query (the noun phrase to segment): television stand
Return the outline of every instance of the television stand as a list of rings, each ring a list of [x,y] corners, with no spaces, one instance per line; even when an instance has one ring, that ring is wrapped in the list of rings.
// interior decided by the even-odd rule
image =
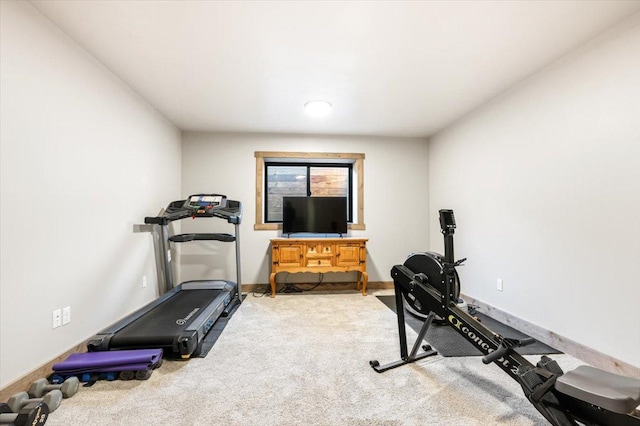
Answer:
[[[362,291],[362,295],[366,297],[366,289],[368,278],[366,270],[366,243],[369,239],[359,238],[341,238],[279,238],[271,239],[271,267],[270,282],[272,299],[276,294],[276,286],[275,279],[278,272],[303,273],[350,272],[354,271],[358,272],[357,289]]]

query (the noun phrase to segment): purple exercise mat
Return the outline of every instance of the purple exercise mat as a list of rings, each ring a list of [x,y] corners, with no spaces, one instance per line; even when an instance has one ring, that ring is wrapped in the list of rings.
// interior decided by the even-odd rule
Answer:
[[[58,370],[54,370],[54,374],[69,375],[73,375],[85,373],[115,372],[126,371],[144,371],[152,369],[153,365],[146,363],[140,363],[136,364],[126,364],[114,366],[106,367],[92,367],[72,369]]]
[[[144,364],[149,368],[158,363],[162,357],[162,349],[141,349],[137,350],[128,350],[110,351],[79,353],[72,354],[65,360],[52,366],[53,371],[67,371],[71,370],[94,371],[106,371],[104,368]]]

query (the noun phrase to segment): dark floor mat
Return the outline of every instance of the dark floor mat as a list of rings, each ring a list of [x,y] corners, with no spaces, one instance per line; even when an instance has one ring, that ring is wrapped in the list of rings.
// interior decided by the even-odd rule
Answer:
[[[219,317],[205,337],[202,342],[202,348],[199,354],[194,357],[205,358],[209,352],[213,347],[216,342],[224,330],[229,321],[238,309],[240,305],[238,302],[227,317]],[[247,295],[243,295],[243,301],[245,296]]]
[[[450,326],[433,324],[429,329],[424,340],[445,357],[481,356],[482,354],[470,343],[460,335]],[[527,338],[529,336],[477,311],[475,315],[482,323],[486,327],[504,337],[519,339]],[[535,343],[516,349],[521,355],[528,355],[559,354],[563,352],[561,352],[541,342],[537,341]],[[407,312],[405,315],[405,323],[418,333],[422,327],[423,321]],[[396,312],[395,299],[394,295],[387,296],[377,296],[377,298],[394,312]],[[410,342],[409,351],[414,342]]]

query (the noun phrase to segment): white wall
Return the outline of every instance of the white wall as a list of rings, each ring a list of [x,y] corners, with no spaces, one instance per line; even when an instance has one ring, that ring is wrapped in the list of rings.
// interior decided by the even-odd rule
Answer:
[[[549,330],[635,366],[640,366],[640,173],[640,13],[629,20],[533,76],[520,85],[431,139],[429,152],[430,200],[433,211],[445,207],[454,209],[457,217],[456,256],[470,258],[461,271],[463,292]],[[431,218],[431,245],[441,251],[442,243],[435,213]],[[496,291],[496,278],[504,278],[504,292]]]
[[[152,242],[149,234],[133,233],[133,224],[142,222],[144,216],[154,214],[180,193],[181,133],[176,128],[26,2],[1,1],[0,136],[1,143],[0,320],[0,389],[86,339],[107,325],[155,297],[157,289]],[[71,305],[72,322],[52,331],[52,310]],[[150,280],[146,289],[141,284],[143,274]]]
[[[243,202],[244,210],[241,235],[243,282],[249,284],[267,284],[270,270],[269,257],[269,239],[280,236],[278,231],[254,231],[255,215],[255,151],[328,152],[365,153],[364,167],[365,231],[351,231],[351,236],[368,238],[368,272],[370,281],[391,281],[389,271],[394,264],[401,263],[410,252],[428,249],[428,186],[427,145],[425,139],[356,137],[334,137],[287,135],[240,135],[185,132],[183,140],[183,161],[182,190],[183,196],[201,192],[218,192]],[[194,253],[216,254],[218,249],[212,248],[189,248],[186,262],[183,255],[182,279],[213,278],[225,278],[223,269],[212,256],[195,257]],[[354,276],[331,274],[324,282],[354,280]],[[289,275],[287,282],[305,281],[305,276]],[[233,232],[232,227],[224,231],[223,223],[215,232]],[[283,274],[279,274],[276,282],[283,283]],[[310,274],[311,283],[318,277]],[[228,275],[231,264],[226,266]],[[187,223],[182,226],[193,226]]]

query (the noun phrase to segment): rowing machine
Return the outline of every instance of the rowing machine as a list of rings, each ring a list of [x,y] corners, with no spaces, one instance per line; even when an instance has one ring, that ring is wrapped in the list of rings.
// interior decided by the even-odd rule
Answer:
[[[640,414],[637,409],[640,404],[640,380],[609,373],[589,366],[581,366],[565,374],[555,360],[544,355],[536,365],[531,364],[514,349],[533,343],[535,339],[518,340],[504,337],[492,331],[456,305],[460,288],[456,267],[461,265],[466,259],[454,261],[453,236],[456,226],[453,210],[439,210],[439,217],[445,244],[445,256],[430,252],[413,254],[401,265],[394,266],[391,271],[394,282],[396,309],[398,319],[401,359],[383,366],[376,360],[370,361],[371,368],[380,373],[436,354],[429,345],[423,346],[424,352],[419,353],[420,346],[435,315],[443,319],[445,324],[450,326],[484,355],[482,359],[485,364],[494,363],[512,378],[518,382],[528,400],[553,425],[559,426],[588,425],[640,426]],[[405,300],[411,309],[427,317],[410,354],[407,350],[407,340],[404,318]]]

